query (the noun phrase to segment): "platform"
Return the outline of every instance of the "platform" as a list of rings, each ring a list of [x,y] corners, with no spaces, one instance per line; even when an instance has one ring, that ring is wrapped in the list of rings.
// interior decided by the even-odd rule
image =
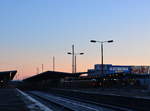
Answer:
[[[0,111],[28,111],[28,109],[26,107],[25,103],[22,101],[17,92],[17,90],[13,89],[0,89]]]

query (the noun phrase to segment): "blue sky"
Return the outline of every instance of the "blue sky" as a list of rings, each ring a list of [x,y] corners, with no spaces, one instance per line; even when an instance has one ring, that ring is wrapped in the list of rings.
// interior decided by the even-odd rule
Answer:
[[[52,62],[52,56],[56,56],[56,70],[62,71],[71,72],[71,56],[67,55],[66,53],[71,50],[71,45],[75,43],[76,52],[85,52],[85,55],[78,57],[78,71],[85,71],[89,68],[93,68],[94,64],[100,63],[100,51],[99,44],[93,44],[89,42],[91,39],[102,40],[106,40],[113,39],[115,42],[111,44],[105,44],[104,49],[104,62],[106,63],[130,65],[150,65],[149,59],[150,55],[149,47],[150,47],[149,40],[150,42],[150,1],[148,0],[0,0],[0,48],[1,52],[0,57],[0,70],[8,70],[17,69],[22,76],[28,76],[36,73],[36,68],[41,66],[41,64],[45,64],[45,70],[51,70]]]

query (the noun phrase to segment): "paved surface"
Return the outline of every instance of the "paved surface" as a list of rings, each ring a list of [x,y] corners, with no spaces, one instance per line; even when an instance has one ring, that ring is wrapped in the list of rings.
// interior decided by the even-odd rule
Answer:
[[[13,89],[0,89],[0,111],[28,111],[25,104],[24,103],[19,96],[17,92],[17,90]]]

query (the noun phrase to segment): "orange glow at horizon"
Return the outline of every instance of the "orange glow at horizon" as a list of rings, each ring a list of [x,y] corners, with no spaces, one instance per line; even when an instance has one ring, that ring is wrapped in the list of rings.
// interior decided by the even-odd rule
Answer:
[[[119,58],[115,59],[104,60],[104,64],[122,65],[149,65],[148,62],[149,61],[139,60],[138,61],[131,59],[126,59],[128,58],[124,59]],[[101,64],[99,63],[98,63],[96,59],[94,60],[86,60],[78,61],[77,66],[77,72],[85,72],[89,69],[94,69],[94,64]],[[21,72],[19,68],[18,71],[19,69],[18,73],[20,74],[20,79],[21,79],[25,78],[30,77],[37,74],[37,71],[35,66],[38,66],[36,65],[29,65],[25,67],[24,66],[24,70],[23,68]],[[69,63],[57,63],[57,66],[55,68],[56,70],[54,71],[66,72],[70,72],[71,74],[72,70],[72,65],[69,61]],[[50,68],[49,65],[44,64],[44,71],[51,71],[53,70],[51,66]],[[42,71],[42,67],[40,65],[39,69],[39,73],[43,72]],[[141,63],[143,64],[140,64]]]

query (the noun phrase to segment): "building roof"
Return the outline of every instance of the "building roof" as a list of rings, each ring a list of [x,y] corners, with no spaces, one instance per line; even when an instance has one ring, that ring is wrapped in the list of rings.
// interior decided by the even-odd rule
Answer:
[[[15,70],[11,71],[6,71],[0,72],[0,80],[6,79],[7,80],[12,80],[13,79],[17,72],[18,71]]]
[[[80,75],[85,73],[86,72],[82,72],[74,74],[65,72],[64,72],[50,71],[46,71],[46,72],[41,73],[25,79],[22,81],[36,81],[48,79],[58,79],[68,77],[76,77],[80,76]]]

